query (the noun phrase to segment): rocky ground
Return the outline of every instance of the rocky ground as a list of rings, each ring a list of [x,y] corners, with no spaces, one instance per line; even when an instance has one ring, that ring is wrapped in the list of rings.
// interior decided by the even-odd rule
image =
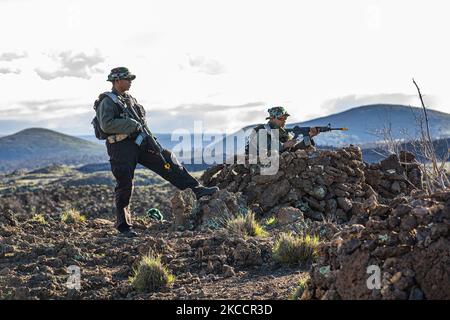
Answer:
[[[197,201],[190,190],[178,191],[151,173],[138,170],[132,202],[137,238],[118,237],[113,225],[113,179],[108,171],[84,173],[68,167],[52,167],[30,173],[17,173],[0,177],[0,299],[290,299],[296,290],[296,297],[303,299],[450,299],[450,192],[442,191],[429,196],[422,190],[420,169],[408,154],[389,158],[378,164],[368,165],[363,162],[359,148],[350,147],[334,151],[300,151],[282,154],[279,173],[272,176],[260,175],[257,168],[247,165],[216,166],[204,172],[202,179],[206,185],[218,185],[222,191]],[[320,237],[318,256],[312,264],[283,265],[273,259],[274,244],[280,235],[288,231],[297,235],[314,234]],[[161,261],[175,277],[171,285],[155,292],[140,293],[132,287],[129,280],[142,257],[149,253],[161,256]],[[245,236],[231,233],[226,227],[227,220],[254,212],[266,234],[262,236]],[[78,266],[81,272],[81,290],[67,289],[68,266]],[[379,289],[368,289],[366,282],[370,264],[381,268],[381,285]],[[61,216],[70,210],[81,213],[86,219],[72,222],[61,220]],[[164,215],[165,221],[156,221],[146,216],[146,209],[157,207]]]
[[[113,225],[113,183],[105,183],[100,176],[112,181],[107,172],[102,172],[95,176],[80,175],[69,168],[56,167],[33,173],[2,177],[2,191],[0,203],[0,299],[223,299],[240,297],[246,299],[287,299],[303,273],[302,269],[279,266],[272,262],[270,252],[273,242],[272,238],[244,240],[238,237],[232,237],[220,230],[186,231],[175,231],[172,222],[172,207],[170,195],[176,190],[155,175],[138,172],[143,181],[151,179],[151,187],[136,186],[134,191],[132,208],[136,218],[134,224],[139,237],[130,239],[118,237]],[[163,263],[176,278],[170,287],[154,293],[139,293],[132,288],[129,279],[142,256],[150,252],[160,254]],[[79,266],[81,271],[81,290],[69,290],[66,285],[69,278],[68,266]],[[61,222],[61,214],[71,207],[85,216],[87,220],[74,223]],[[146,208],[158,207],[167,221],[155,221],[145,215]],[[79,179],[96,181],[101,184],[73,185]]]

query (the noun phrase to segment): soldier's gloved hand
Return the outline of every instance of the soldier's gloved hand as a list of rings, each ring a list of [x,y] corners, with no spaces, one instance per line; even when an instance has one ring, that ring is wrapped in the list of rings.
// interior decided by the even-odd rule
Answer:
[[[309,134],[311,138],[318,135],[320,133],[316,127],[312,127],[309,132]]]
[[[291,140],[286,141],[288,142],[283,143],[283,148],[285,149],[289,149],[294,147],[300,142],[295,139],[291,139]]]

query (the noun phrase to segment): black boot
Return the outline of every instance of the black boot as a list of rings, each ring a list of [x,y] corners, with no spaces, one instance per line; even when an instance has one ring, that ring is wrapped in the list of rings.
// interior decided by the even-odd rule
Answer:
[[[197,200],[204,196],[211,195],[212,195],[218,191],[219,191],[219,188],[215,186],[213,187],[207,187],[200,185],[199,186],[192,188],[192,189],[196,196]]]
[[[137,237],[139,235],[131,228],[123,228],[118,230],[119,232],[118,236],[120,237],[131,238]]]

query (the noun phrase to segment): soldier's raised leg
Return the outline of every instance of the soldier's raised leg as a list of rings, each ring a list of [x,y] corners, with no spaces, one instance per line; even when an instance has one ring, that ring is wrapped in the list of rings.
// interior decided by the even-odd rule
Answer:
[[[210,195],[218,191],[218,187],[205,187],[200,184],[198,180],[193,177],[178,161],[173,153],[168,150],[164,149],[162,153],[164,157],[170,165],[170,170],[167,170],[163,167],[164,163],[157,153],[150,151],[143,151],[139,152],[138,163],[153,171],[172,184],[179,189],[183,190],[189,188],[191,188],[196,195],[197,199],[205,195]]]

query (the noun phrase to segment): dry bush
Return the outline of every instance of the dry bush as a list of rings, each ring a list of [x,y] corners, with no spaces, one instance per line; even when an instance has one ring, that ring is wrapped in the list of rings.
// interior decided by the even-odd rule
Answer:
[[[307,285],[309,278],[310,277],[305,277],[301,279],[300,279],[297,286],[292,294],[290,299],[293,300],[299,300],[302,296],[305,290],[306,288],[307,290]]]
[[[248,212],[245,216],[241,215],[235,218],[231,219],[226,222],[226,228],[232,233],[243,237],[252,236],[259,237],[263,237],[267,235],[267,233],[260,224],[256,221],[254,212]]]
[[[65,211],[61,214],[61,221],[65,223],[74,224],[78,223],[83,222],[86,220],[86,217],[80,214],[81,213],[77,210],[72,208]]]
[[[299,236],[295,236],[291,232],[287,233],[282,233],[279,237],[274,246],[273,251],[273,257],[276,262],[287,264],[300,264],[304,265],[310,262],[314,261],[317,256],[317,251],[319,244],[319,240],[318,236],[312,235]]]
[[[447,144],[446,153],[442,155],[437,154],[436,147],[436,142],[432,137],[430,132],[427,108],[424,103],[422,95],[418,86],[413,78],[413,82],[417,89],[422,108],[422,112],[420,114],[413,112],[419,134],[418,138],[411,136],[405,131],[402,132],[406,139],[395,139],[392,132],[392,124],[390,123],[375,134],[384,141],[378,146],[389,154],[396,154],[402,162],[400,151],[404,150],[406,145],[405,140],[412,145],[412,151],[421,167],[423,177],[424,189],[428,194],[432,194],[439,190],[444,190],[450,188],[450,184],[449,175],[447,167],[447,163],[450,157],[449,153],[450,149]],[[406,175],[404,180],[408,181]]]
[[[48,223],[45,219],[45,218],[44,214],[34,214],[31,219],[31,221],[37,222],[38,223],[44,225],[48,224]]]
[[[129,279],[133,287],[137,290],[141,292],[153,292],[158,290],[166,286],[174,281],[174,276],[170,274],[167,268],[163,266],[160,260],[160,257],[154,257],[150,255],[145,255],[140,262],[138,266],[134,271],[134,275]]]

